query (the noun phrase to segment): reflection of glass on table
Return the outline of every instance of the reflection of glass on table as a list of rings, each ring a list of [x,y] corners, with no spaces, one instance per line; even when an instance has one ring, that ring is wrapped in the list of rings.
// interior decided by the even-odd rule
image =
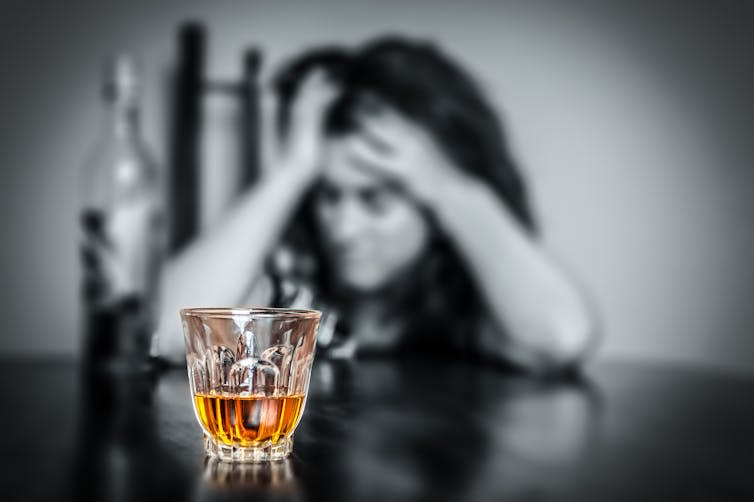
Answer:
[[[274,462],[254,463],[225,462],[217,458],[207,456],[205,460],[201,486],[197,489],[205,496],[197,498],[204,500],[226,500],[225,496],[235,495],[251,497],[256,496],[280,496],[292,500],[297,500],[303,489],[295,471],[293,460],[289,459]]]

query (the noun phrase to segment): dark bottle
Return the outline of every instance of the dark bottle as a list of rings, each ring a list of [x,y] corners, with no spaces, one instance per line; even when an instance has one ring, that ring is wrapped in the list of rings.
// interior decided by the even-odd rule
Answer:
[[[81,179],[82,295],[85,363],[90,367],[120,372],[140,371],[148,368],[149,353],[157,308],[157,289],[165,238],[164,219],[164,186],[161,174],[141,138],[139,128],[139,75],[134,61],[129,56],[118,56],[106,65],[102,91],[105,104],[105,116],[100,135],[83,170]]]

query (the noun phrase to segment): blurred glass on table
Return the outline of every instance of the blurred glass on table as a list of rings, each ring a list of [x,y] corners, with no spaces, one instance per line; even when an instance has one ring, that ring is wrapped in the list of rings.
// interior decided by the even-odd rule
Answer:
[[[185,309],[181,311],[186,349],[188,374],[195,414],[205,436],[205,451],[209,456],[228,461],[259,462],[284,459],[292,452],[293,434],[304,410],[315,349],[317,330],[321,315],[319,311],[269,308],[247,309]]]

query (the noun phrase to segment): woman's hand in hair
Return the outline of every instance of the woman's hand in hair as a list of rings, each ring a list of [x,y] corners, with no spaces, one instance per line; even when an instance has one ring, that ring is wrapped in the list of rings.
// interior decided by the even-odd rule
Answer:
[[[444,155],[441,146],[423,129],[394,112],[387,111],[365,115],[359,132],[349,140],[354,163],[393,180],[432,211],[442,232],[453,242],[482,297],[499,336],[484,348],[490,357],[497,357],[537,373],[546,373],[577,367],[592,353],[599,339],[593,306],[582,289],[520,224],[493,190],[483,182],[464,172]]]
[[[360,123],[359,131],[349,138],[349,149],[355,164],[395,183],[397,187],[422,204],[430,203],[443,185],[457,182],[463,178],[468,178],[444,153],[433,137],[417,125],[395,112],[384,109],[363,117]]]
[[[323,127],[327,111],[338,95],[340,91],[322,70],[313,70],[304,80],[295,98],[290,118],[290,126],[284,138],[279,137],[274,117],[277,104],[271,96],[263,98],[263,148],[266,165],[276,168],[280,166],[288,168],[300,169],[307,174],[319,169],[324,134]]]

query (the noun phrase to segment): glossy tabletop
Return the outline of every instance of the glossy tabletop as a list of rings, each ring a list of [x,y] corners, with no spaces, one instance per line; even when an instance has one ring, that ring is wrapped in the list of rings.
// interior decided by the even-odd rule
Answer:
[[[442,361],[415,362],[375,360],[343,362],[316,360],[304,416],[295,435],[294,453],[287,461],[258,465],[216,463],[204,458],[201,432],[193,413],[184,368],[167,369],[150,378],[84,379],[74,361],[39,359],[4,359],[0,364],[2,395],[2,493],[14,500],[212,501],[217,500],[368,500],[559,501],[655,500],[660,501],[754,500],[754,379],[686,368],[632,363],[603,363],[590,367],[583,378],[547,382],[513,375],[492,367]]]

